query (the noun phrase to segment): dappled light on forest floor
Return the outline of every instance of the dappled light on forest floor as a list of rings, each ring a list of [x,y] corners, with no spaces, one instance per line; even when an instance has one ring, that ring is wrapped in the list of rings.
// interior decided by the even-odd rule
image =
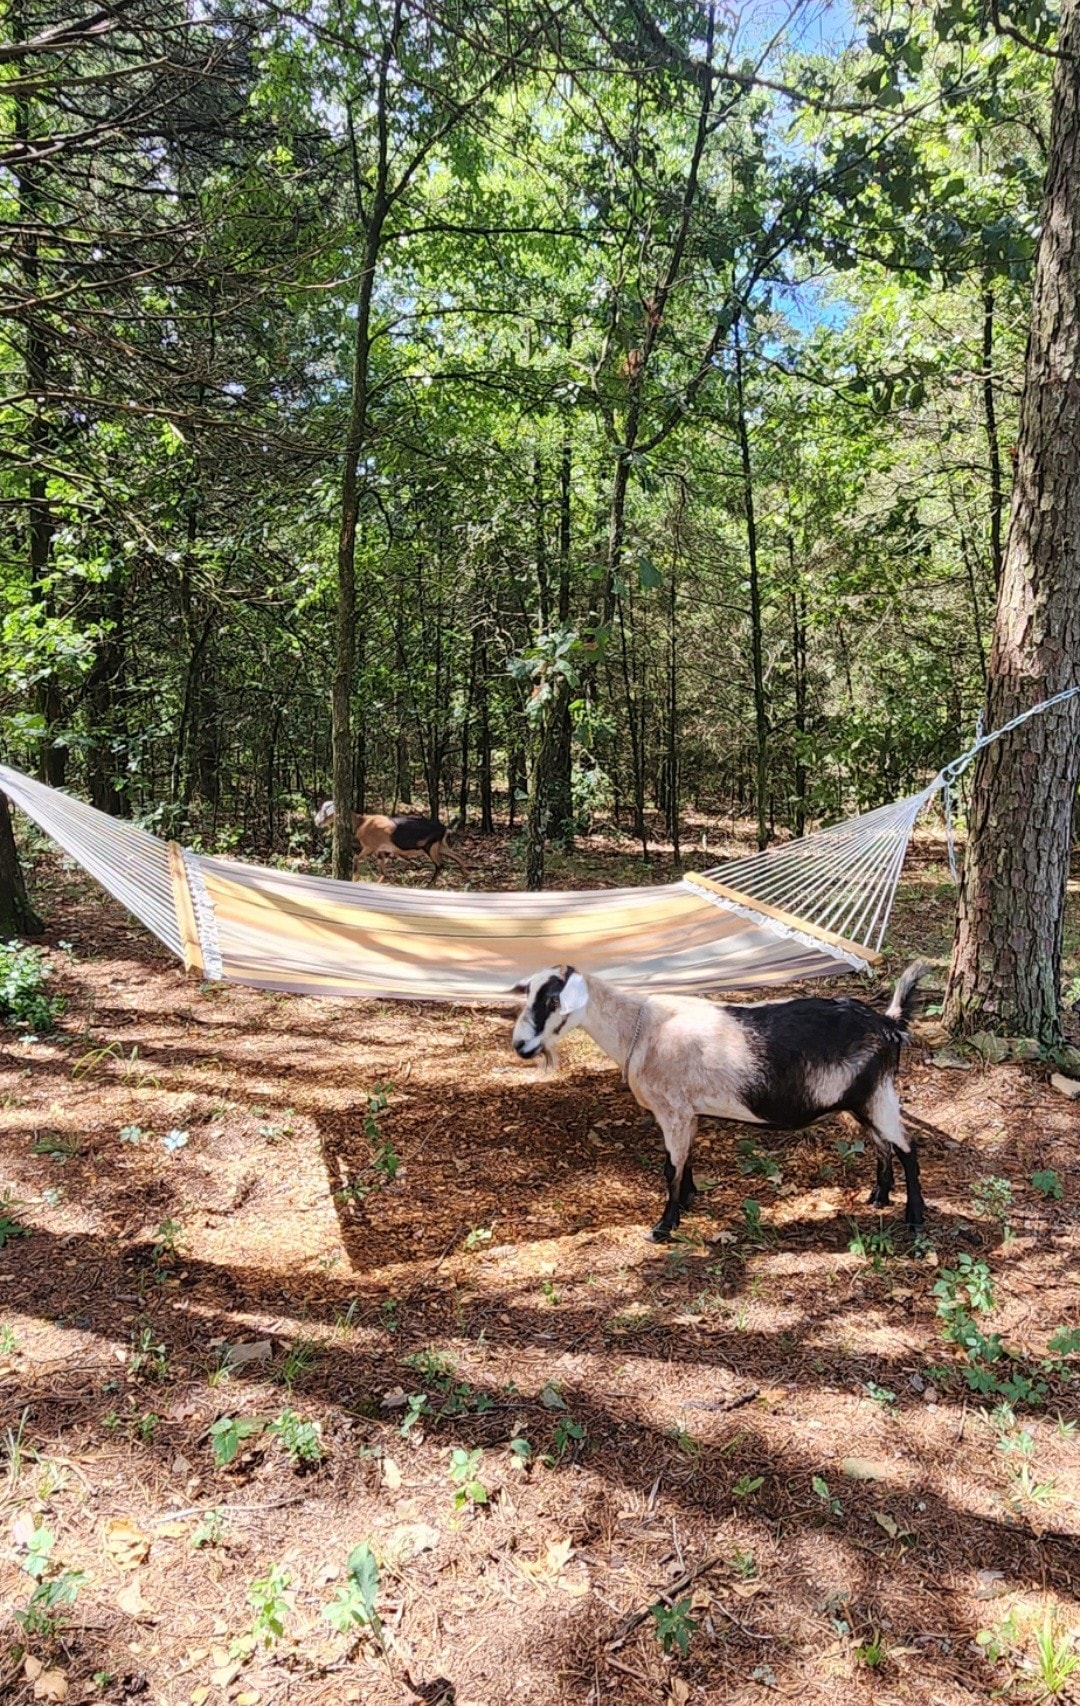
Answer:
[[[0,1695],[29,1700],[37,1673],[62,1677],[70,1701],[385,1703],[455,1697],[459,1705],[752,1701],[774,1694],[847,1701],[975,1702],[1032,1677],[1039,1631],[1080,1625],[1080,1477],[1075,1436],[1080,1365],[1060,1333],[1075,1325],[1080,1265],[1076,1110],[1048,1089],[1044,1067],[935,1066],[932,1020],[907,1056],[901,1089],[920,1133],[930,1247],[914,1251],[899,1206],[880,1217],[865,1205],[873,1168],[856,1129],[837,1119],[796,1137],[705,1122],[694,1163],[704,1195],[670,1247],[644,1241],[662,1195],[660,1146],[616,1073],[583,1038],[572,1039],[560,1076],[541,1082],[509,1054],[507,1018],[487,1010],[307,1001],[193,986],[80,881],[56,873],[48,900],[56,984],[69,1003],[56,1031],[31,1042],[6,1034],[0,1055],[0,1188],[10,1191],[0,1263],[3,1541],[0,1545]],[[948,918],[921,870],[900,893],[894,969]],[[347,1560],[365,1542],[378,1567],[373,1609],[386,1651],[362,1611],[344,1634],[321,1612],[336,1600],[364,1606]],[[962,1304],[983,1338],[974,1357],[950,1333]]]

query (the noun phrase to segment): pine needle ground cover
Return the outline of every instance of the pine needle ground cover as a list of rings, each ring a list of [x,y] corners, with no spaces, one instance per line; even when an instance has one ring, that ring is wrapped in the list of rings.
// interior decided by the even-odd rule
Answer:
[[[928,1016],[904,1065],[904,1103],[919,1120],[930,1241],[915,1251],[899,1220],[866,1207],[872,1163],[843,1119],[796,1138],[704,1122],[695,1169],[710,1186],[671,1248],[644,1242],[662,1188],[660,1147],[611,1066],[576,1038],[559,1078],[541,1083],[509,1054],[506,1017],[490,1010],[318,1002],[190,986],[148,939],[72,873],[46,861],[36,874],[58,1015],[53,1030],[6,1029],[0,1042],[0,1691],[5,1700],[291,1703],[709,1703],[786,1697],[939,1703],[1076,1697],[1080,1611],[1079,1119],[1039,1062],[996,1063],[946,1048]],[[943,952],[952,906],[938,847],[922,844],[910,864],[889,940],[894,971],[915,951]],[[558,880],[615,883],[641,868],[598,840]],[[1072,894],[1068,945],[1075,977],[1080,895]],[[514,880],[492,852],[484,882]]]

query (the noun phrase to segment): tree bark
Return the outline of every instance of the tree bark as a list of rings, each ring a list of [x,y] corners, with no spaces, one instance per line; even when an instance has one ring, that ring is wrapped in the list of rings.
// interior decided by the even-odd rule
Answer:
[[[1004,506],[1004,492],[1000,449],[997,430],[993,364],[994,354],[995,300],[993,291],[988,288],[983,295],[982,379],[984,410],[984,424],[987,438],[990,469],[990,538],[991,562],[995,592],[1000,586],[1003,560],[1002,543],[1002,525]]]
[[[741,461],[748,555],[756,745],[755,785],[758,847],[763,850],[769,841],[768,804],[768,718],[764,676],[761,600],[752,463],[745,400],[743,362],[738,324],[734,328],[734,344],[738,435]]]
[[[1049,157],[1038,249],[1012,505],[989,666],[986,720],[991,729],[1080,678],[1080,0],[1064,0],[1054,81]],[[976,763],[967,850],[945,1006],[945,1024],[960,1032],[982,1029],[1037,1038],[1048,1047],[1060,1043],[1061,954],[1072,817],[1080,769],[1080,702],[1074,699],[985,748]]]
[[[15,841],[7,796],[0,792],[0,938],[6,941],[21,935],[40,935],[44,927],[30,904]]]

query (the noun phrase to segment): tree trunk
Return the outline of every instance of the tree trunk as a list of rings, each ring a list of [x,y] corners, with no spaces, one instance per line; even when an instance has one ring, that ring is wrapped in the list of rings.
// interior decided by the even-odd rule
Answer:
[[[1080,674],[1080,73],[1080,0],[1064,0],[1054,81],[1050,147],[1036,269],[1011,514],[990,658],[986,719],[992,729],[1034,703],[1076,683]],[[1080,767],[1080,701],[1075,699],[985,748],[976,763],[968,841],[944,1018],[953,1031],[990,1030],[1033,1037],[1050,1046],[1061,1042],[1060,997],[1062,940],[1072,818]]]
[[[14,836],[7,795],[0,793],[0,938],[6,941],[21,935],[40,935],[44,927],[29,902]]]
[[[573,847],[574,825],[572,790],[572,724],[569,695],[562,700],[552,764],[549,801],[549,830],[552,841],[568,849]],[[564,631],[570,626],[571,592],[570,573],[572,536],[571,523],[572,446],[568,438],[563,442],[560,463],[559,508],[559,558],[558,623]]]
[[[484,643],[480,648],[478,686],[479,706],[478,764],[481,819],[479,832],[483,835],[494,834],[492,759],[490,719],[490,689],[488,675],[487,647]]]
[[[990,469],[990,546],[994,591],[1000,587],[1002,568],[1002,528],[1004,497],[1001,457],[997,431],[993,365],[995,300],[993,291],[988,288],[983,296],[982,378],[985,428],[987,438]]]
[[[351,107],[347,113],[358,217],[364,226],[364,248],[358,288],[349,417],[343,455],[337,566],[337,587],[331,703],[333,793],[334,805],[332,870],[338,880],[348,880],[352,873],[354,846],[352,823],[353,795],[353,748],[351,714],[356,654],[356,541],[360,507],[359,465],[369,432],[371,325],[375,277],[389,205],[387,194],[387,145],[388,77],[392,38],[387,38],[378,78],[376,125],[378,137],[377,183],[365,215]]]
[[[752,465],[745,402],[742,350],[737,323],[734,338],[738,433],[743,481],[744,510],[746,523],[750,594],[751,634],[756,743],[756,789],[757,842],[759,850],[764,850],[769,840],[768,807],[768,718],[764,680],[761,600]]]

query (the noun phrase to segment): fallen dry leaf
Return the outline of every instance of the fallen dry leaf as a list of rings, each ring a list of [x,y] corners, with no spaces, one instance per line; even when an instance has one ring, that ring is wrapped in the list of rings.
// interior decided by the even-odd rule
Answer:
[[[34,1682],[33,1693],[34,1699],[56,1702],[64,1702],[68,1693],[68,1683],[64,1673],[58,1670],[42,1671]]]
[[[190,1698],[191,1706],[202,1706],[202,1703],[209,1697],[210,1689],[208,1685],[202,1684],[193,1689]]]
[[[211,1676],[211,1681],[216,1687],[227,1688],[240,1672],[242,1667],[240,1661],[232,1661],[227,1664],[212,1671]]]
[[[392,1458],[384,1457],[382,1461],[382,1480],[389,1491],[396,1492],[401,1488],[402,1478],[401,1471],[396,1463]]]
[[[239,1693],[236,1697],[236,1706],[256,1706],[260,1698],[259,1691],[253,1689]]]
[[[134,1619],[140,1619],[152,1614],[153,1609],[143,1597],[140,1582],[134,1578],[117,1596],[117,1604],[124,1613]]]
[[[121,1569],[134,1569],[148,1558],[152,1542],[127,1518],[112,1519],[105,1525],[105,1549]]]
[[[882,1528],[891,1539],[896,1539],[900,1533],[900,1529],[894,1519],[886,1513],[875,1511],[873,1514],[875,1522]]]
[[[160,1537],[169,1538],[184,1538],[188,1532],[188,1525],[180,1522],[166,1522],[157,1526],[157,1533]]]
[[[34,1681],[40,1676],[44,1668],[43,1662],[34,1656],[27,1654],[24,1660],[24,1674],[27,1680]]]

